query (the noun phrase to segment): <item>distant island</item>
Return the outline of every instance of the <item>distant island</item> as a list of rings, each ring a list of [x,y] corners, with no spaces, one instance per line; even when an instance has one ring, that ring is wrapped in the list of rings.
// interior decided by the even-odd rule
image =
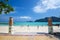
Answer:
[[[60,18],[56,17],[46,17],[42,19],[38,19],[33,22],[48,22],[48,18],[51,18],[53,22],[60,22]]]
[[[32,21],[25,21],[28,22],[34,22]]]

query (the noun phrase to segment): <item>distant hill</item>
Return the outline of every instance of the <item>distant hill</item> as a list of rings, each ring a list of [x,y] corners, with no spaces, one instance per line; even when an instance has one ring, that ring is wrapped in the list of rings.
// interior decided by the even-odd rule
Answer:
[[[34,22],[32,21],[25,21],[28,22]]]
[[[35,22],[48,22],[48,19],[49,17],[45,17],[47,18],[39,19],[35,20]],[[56,17],[50,17],[51,18],[53,22],[60,22],[60,18]]]

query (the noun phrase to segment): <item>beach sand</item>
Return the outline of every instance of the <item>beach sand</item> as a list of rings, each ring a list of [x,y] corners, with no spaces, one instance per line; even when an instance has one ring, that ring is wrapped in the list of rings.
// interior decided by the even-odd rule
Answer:
[[[58,38],[57,38],[52,35],[38,34],[40,35],[34,34],[36,35],[22,35],[16,34],[18,35],[12,35],[16,33],[16,32],[43,32],[41,31],[48,33],[47,29],[48,31],[48,28],[46,27],[39,27],[39,30],[38,28],[33,26],[34,27],[29,26],[31,27],[23,26],[24,27],[20,26],[14,27],[13,25],[12,30],[13,34],[11,35],[12,34],[8,34],[8,29],[9,31],[8,27],[9,28],[8,26],[4,27],[1,26],[0,29],[0,40],[58,40]],[[54,31],[56,29],[54,25]],[[24,34],[26,33],[22,33]],[[57,27],[57,29],[58,29],[58,28]]]
[[[1,35],[0,33],[0,40],[57,40],[59,39],[53,36],[48,36],[43,34],[37,35],[31,36],[33,35],[28,36],[30,35],[24,35],[26,36],[22,35],[18,35],[20,36],[15,35],[11,36],[13,35]]]

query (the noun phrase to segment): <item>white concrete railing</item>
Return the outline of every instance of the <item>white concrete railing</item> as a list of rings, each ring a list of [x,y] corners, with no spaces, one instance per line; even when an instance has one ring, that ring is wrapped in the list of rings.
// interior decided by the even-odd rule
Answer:
[[[53,26],[53,32],[60,32],[60,25],[59,27],[57,26]]]
[[[38,26],[40,27],[34,26],[28,26],[30,27],[26,26],[12,26],[12,30],[11,28],[12,34],[22,32],[39,32],[44,33],[48,33],[48,26]],[[8,33],[9,31],[9,26],[0,26],[0,33]],[[53,32],[60,32],[60,25],[59,27],[57,26],[53,26]]]
[[[17,26],[18,27],[15,26],[13,27],[12,28],[12,34],[16,33],[25,32],[29,32],[27,33],[31,32],[35,32],[44,33],[48,33],[48,26],[42,26],[44,27],[38,26],[40,27],[34,26],[28,26],[30,27],[24,26],[23,27],[19,26],[21,27]]]
[[[9,27],[7,26],[0,26],[0,33],[8,33],[9,31]]]

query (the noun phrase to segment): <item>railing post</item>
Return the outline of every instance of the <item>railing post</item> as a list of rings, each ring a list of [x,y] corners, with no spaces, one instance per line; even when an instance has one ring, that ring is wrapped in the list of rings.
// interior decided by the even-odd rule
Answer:
[[[52,33],[53,31],[52,23],[52,19],[50,18],[48,18],[48,27],[49,33]]]
[[[9,19],[9,34],[11,34],[11,30],[13,23],[13,18],[11,16]]]

